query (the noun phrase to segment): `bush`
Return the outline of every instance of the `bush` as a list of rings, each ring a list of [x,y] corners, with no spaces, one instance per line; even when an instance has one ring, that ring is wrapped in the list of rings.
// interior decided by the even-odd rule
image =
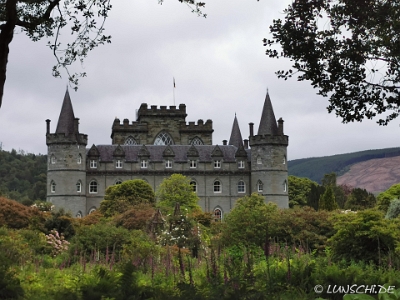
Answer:
[[[390,204],[387,212],[385,218],[388,219],[393,219],[399,216],[400,214],[400,199],[394,199],[396,200],[392,200]]]

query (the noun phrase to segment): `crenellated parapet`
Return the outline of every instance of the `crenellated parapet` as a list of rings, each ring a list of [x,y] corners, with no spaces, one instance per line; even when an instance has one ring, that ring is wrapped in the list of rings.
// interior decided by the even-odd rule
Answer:
[[[263,145],[275,145],[288,146],[288,139],[289,139],[287,135],[255,135],[249,137],[249,143],[252,148],[252,146]]]
[[[187,124],[185,123],[181,123],[179,127],[179,131],[183,133],[198,132],[203,132],[212,133],[213,131],[213,124],[212,120],[208,119],[204,124],[204,121],[201,119],[199,119],[197,123],[197,124],[194,122],[190,122]]]
[[[64,133],[55,133],[51,134],[49,133],[47,134],[46,135],[46,143],[48,146],[56,144],[77,144],[86,146],[88,141],[88,135],[84,134],[71,134],[67,135]]]
[[[133,121],[130,123],[129,119],[124,119],[122,123],[121,123],[120,119],[116,118],[113,123],[112,128],[113,131],[118,131],[122,132],[126,131],[131,132],[147,132],[148,130],[148,124],[146,123],[139,122]]]
[[[151,105],[149,109],[147,103],[142,103],[138,111],[138,115],[137,120],[140,121],[145,121],[146,118],[158,118],[167,117],[182,118],[184,121],[187,115],[186,110],[186,105],[184,104],[180,104],[179,107],[173,106],[169,106],[169,108],[166,107],[168,106],[160,106],[160,108],[159,108],[155,105]]]

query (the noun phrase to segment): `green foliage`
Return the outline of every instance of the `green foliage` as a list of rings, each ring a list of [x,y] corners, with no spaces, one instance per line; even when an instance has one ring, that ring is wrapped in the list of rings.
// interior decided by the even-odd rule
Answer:
[[[321,197],[319,203],[319,210],[324,210],[331,211],[339,208],[336,202],[335,197],[333,190],[333,187],[329,185],[326,189],[324,193]]]
[[[100,211],[105,217],[109,217],[125,211],[131,207],[135,205],[142,204],[155,204],[155,196],[154,192],[151,187],[146,181],[140,179],[131,180],[125,181],[120,184],[115,185],[111,186],[106,189],[105,194],[104,200],[100,204]]]
[[[171,214],[175,207],[176,203],[179,203],[181,210],[187,210],[189,213],[202,210],[198,204],[199,199],[197,195],[193,190],[193,188],[190,184],[190,179],[180,174],[174,174],[169,177],[163,180],[158,189],[156,194],[158,202],[157,205],[165,214]]]
[[[67,213],[63,210],[65,209],[60,209],[57,211],[52,211],[50,215],[47,219],[44,224],[45,230],[46,228],[48,235],[52,230],[56,230],[59,234],[63,234],[64,237],[68,239],[75,235],[74,220],[69,212]]]
[[[264,197],[254,192],[251,196],[246,196],[238,199],[233,209],[225,218],[225,225],[222,234],[222,240],[227,245],[232,245],[243,246],[246,248],[250,248],[255,246],[263,248],[266,242],[270,237],[274,222],[273,217],[276,213],[278,209],[276,205],[272,204],[266,204],[264,201]]]
[[[345,209],[356,210],[360,210],[374,207],[376,203],[376,201],[375,196],[364,189],[358,188],[354,188],[351,192],[346,202],[344,207]]]
[[[386,212],[389,207],[391,201],[395,199],[399,199],[400,197],[400,182],[399,184],[395,184],[385,191],[381,193],[377,196],[377,204],[378,208],[386,213]]]
[[[47,161],[47,155],[26,154],[22,149],[17,152],[14,148],[11,152],[0,150],[0,195],[20,202],[31,203],[36,200],[40,200],[45,201],[46,197],[46,183]]]
[[[394,199],[396,200],[392,200],[389,207],[385,217],[386,219],[390,219],[397,218],[400,214],[400,199]]]
[[[96,224],[88,226],[82,226],[77,229],[77,234],[71,240],[70,250],[73,251],[77,250],[80,252],[85,252],[89,254],[95,252],[102,253],[104,256],[107,252],[107,251],[112,249],[117,252],[122,250],[123,246],[128,243],[130,238],[130,234],[128,230],[122,227],[117,227],[113,225],[103,222],[101,222]]]
[[[400,232],[396,229],[400,222],[392,222],[383,218],[382,212],[371,209],[356,212],[352,212],[347,214],[336,214],[334,220],[334,226],[336,233],[327,241],[332,249],[334,256],[337,260],[343,259],[347,261],[355,260],[356,261],[373,262],[378,265],[381,265],[383,260],[389,259],[389,256],[399,252],[398,246],[400,242]]]
[[[307,205],[307,200],[311,191],[312,186],[317,186],[317,183],[307,178],[302,178],[293,176],[289,176],[288,179],[288,184],[289,190],[288,188],[289,200],[289,205],[291,208],[295,206],[302,206]]]
[[[385,148],[387,149],[369,150],[351,153],[341,154],[329,156],[308,158],[292,160],[288,161],[288,167],[289,175],[308,178],[313,181],[320,183],[324,175],[330,173],[334,172],[339,176],[349,169],[350,166],[356,163],[366,161],[372,159],[395,156],[399,156],[400,152],[399,148]]]
[[[295,1],[284,10],[284,20],[274,20],[270,30],[273,37],[271,40],[264,39],[264,44],[268,46],[267,55],[274,58],[286,57],[293,61],[292,69],[286,71],[282,70],[277,72],[278,77],[286,79],[298,74],[297,80],[309,80],[312,86],[318,90],[318,94],[329,98],[328,112],[334,111],[337,116],[341,117],[344,123],[372,119],[377,115],[384,114],[384,118],[377,121],[381,125],[385,125],[399,115],[398,108],[400,93],[398,87],[400,80],[400,70],[398,66],[398,59],[400,52],[397,41],[400,23],[398,16],[400,12],[398,1],[388,1],[384,0],[370,1],[322,0],[320,1]],[[282,51],[277,51],[275,44],[280,44]]]

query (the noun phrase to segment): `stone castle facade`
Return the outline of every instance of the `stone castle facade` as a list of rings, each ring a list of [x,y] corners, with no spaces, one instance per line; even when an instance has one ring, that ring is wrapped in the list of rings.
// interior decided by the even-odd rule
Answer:
[[[250,123],[250,138],[243,140],[236,115],[234,119],[229,141],[224,140],[222,145],[213,145],[212,137],[213,129],[211,120],[186,123],[186,105],[156,107],[144,103],[139,107],[136,121],[114,119],[111,136],[112,141],[111,145],[93,145],[87,149],[88,136],[79,132],[79,119],[75,118],[68,90],[65,95],[55,133],[50,133],[50,120],[47,120],[46,141],[48,148],[47,200],[59,208],[63,208],[78,217],[85,216],[98,208],[103,198],[107,187],[131,179],[144,179],[156,190],[164,178],[178,172],[190,178],[194,190],[200,198],[199,203],[203,210],[213,212],[217,218],[222,218],[224,213],[230,212],[238,198],[256,192],[264,196],[267,202],[275,202],[279,207],[288,208],[288,185],[287,156],[288,136],[284,135],[282,118],[276,121],[270,98],[267,92],[262,112],[257,134],[254,134],[254,124]]]

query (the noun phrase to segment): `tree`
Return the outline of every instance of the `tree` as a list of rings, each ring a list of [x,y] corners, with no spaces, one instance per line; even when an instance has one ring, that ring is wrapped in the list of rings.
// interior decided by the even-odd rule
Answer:
[[[246,196],[238,199],[233,209],[225,218],[225,225],[222,232],[222,240],[227,245],[239,245],[243,246],[247,249],[253,248],[254,246],[264,248],[267,239],[273,236],[273,230],[274,218],[277,214],[278,210],[277,206],[273,204],[266,204],[263,197],[256,193],[254,193],[250,196]]]
[[[288,184],[289,188],[288,192],[289,196],[289,205],[292,209],[292,207],[297,205],[299,206],[303,206],[307,204],[307,199],[310,193],[311,189],[312,186],[316,186],[319,185],[315,182],[307,178],[298,177],[294,176],[289,176],[288,179]]]
[[[4,90],[4,86],[6,79],[6,71],[8,60],[9,46],[13,38],[15,29],[20,28],[33,41],[37,41],[43,38],[53,38],[52,42],[48,41],[48,45],[56,58],[57,63],[53,68],[53,75],[60,78],[60,68],[66,68],[69,80],[77,89],[78,78],[86,75],[86,73],[76,73],[71,75],[68,71],[67,67],[76,61],[83,62],[89,51],[102,44],[110,42],[111,37],[103,34],[104,28],[104,24],[112,7],[109,0],[98,1],[94,0],[1,0],[0,5],[0,106],[1,107]],[[70,32],[76,40],[69,41],[64,49],[60,41],[60,33],[66,25],[70,26]],[[193,0],[179,0],[180,2],[188,4],[191,8],[193,12],[205,17],[206,15],[201,12],[201,8],[206,4]],[[164,0],[159,0],[160,4]]]
[[[189,213],[197,211],[201,211],[201,207],[198,204],[199,199],[197,195],[193,190],[193,188],[190,183],[190,179],[180,174],[174,174],[169,177],[163,180],[158,189],[156,194],[158,201],[157,206],[163,210],[166,214],[170,214],[174,209],[176,203],[179,203],[181,210],[187,209]]]
[[[387,219],[393,219],[399,216],[400,214],[400,199],[396,199],[392,201],[391,202],[389,206],[388,210],[385,217]]]
[[[323,195],[321,197],[319,201],[319,209],[322,210],[332,211],[333,210],[338,209],[338,207],[333,190],[333,188],[332,186],[328,186],[325,191]]]
[[[389,189],[388,189],[377,196],[377,204],[378,208],[386,213],[390,204],[392,200],[400,198],[400,183],[392,185]]]
[[[373,206],[377,203],[376,202],[375,196],[364,189],[358,188],[354,188],[348,198],[346,202],[344,207],[345,209],[360,210],[375,207]]]
[[[385,125],[399,115],[398,107],[400,103],[400,17],[400,8],[398,0],[387,1],[383,0],[295,0],[284,12],[284,19],[274,20],[270,30],[273,39],[264,39],[264,45],[268,47],[266,54],[272,58],[287,57],[293,61],[292,69],[285,71],[281,70],[276,72],[279,78],[287,79],[298,73],[298,81],[309,80],[314,88],[318,89],[318,94],[329,98],[328,113],[335,111],[337,116],[341,117],[344,123],[369,119],[386,112],[392,112],[386,116],[378,120],[379,125]],[[276,43],[281,46],[282,51],[278,52],[275,47]]]
[[[111,186],[106,189],[105,194],[104,200],[100,204],[100,211],[104,216],[109,217],[114,215],[118,213],[122,213],[134,206],[140,204],[155,204],[155,196],[154,192],[152,188],[145,180],[136,179],[132,180],[125,181],[120,184],[115,185]]]

